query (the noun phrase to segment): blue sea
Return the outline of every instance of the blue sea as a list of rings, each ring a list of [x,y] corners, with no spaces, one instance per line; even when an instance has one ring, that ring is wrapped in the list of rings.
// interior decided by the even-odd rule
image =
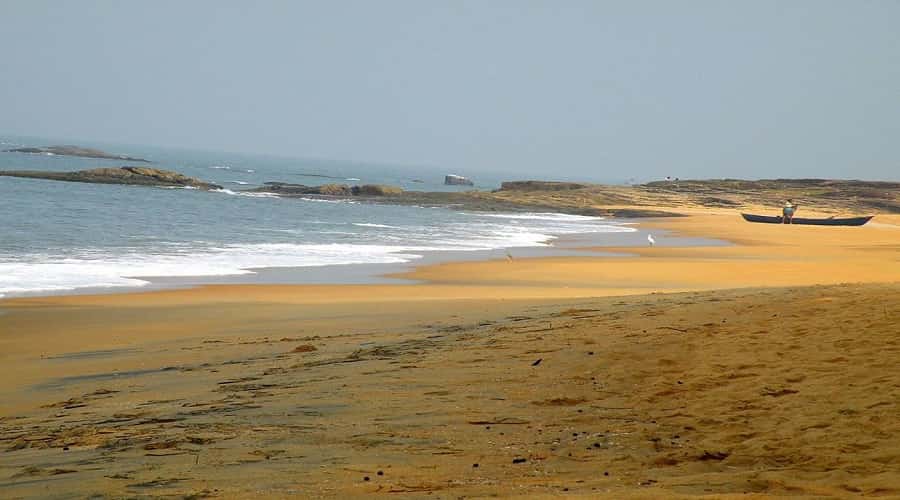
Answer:
[[[241,191],[275,181],[314,185],[330,183],[398,185],[408,190],[426,191],[473,188],[443,186],[444,174],[472,175],[478,189],[495,189],[509,175],[461,170],[447,171],[414,167],[288,158],[274,156],[195,151],[131,145],[127,146],[80,141],[75,144],[151,160],[153,167],[173,170],[224,186],[217,191],[92,184],[0,177],[0,296],[59,293],[98,288],[137,289],[153,282],[149,277],[199,277],[248,275],[262,268],[311,268],[321,266],[415,262],[428,252],[462,252],[548,246],[559,236],[580,233],[619,233],[636,231],[625,223],[600,218],[546,213],[481,213],[445,208],[373,204],[341,199],[281,198],[271,193],[246,193]],[[0,152],[0,170],[75,170],[126,165],[123,161]],[[71,143],[55,139],[0,136],[0,150],[24,146],[44,146]]]

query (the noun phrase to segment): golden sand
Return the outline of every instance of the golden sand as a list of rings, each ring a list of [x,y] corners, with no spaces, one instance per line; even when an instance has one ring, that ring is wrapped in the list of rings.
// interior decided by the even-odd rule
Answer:
[[[900,495],[900,332],[900,219],[884,216],[859,229],[747,224],[730,214],[702,215],[649,223],[684,235],[722,238],[737,244],[728,247],[618,249],[625,257],[523,259],[442,264],[418,269],[404,276],[424,281],[421,285],[318,286],[221,286],[131,294],[14,299],[0,302],[0,497],[101,494],[110,496],[337,497],[381,494],[404,497],[517,496],[639,498],[706,495],[721,497]]]

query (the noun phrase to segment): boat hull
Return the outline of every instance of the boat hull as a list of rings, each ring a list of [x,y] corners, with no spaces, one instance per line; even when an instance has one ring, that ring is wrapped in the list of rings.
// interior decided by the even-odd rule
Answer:
[[[840,226],[861,226],[865,224],[875,216],[863,216],[865,217],[841,218],[836,218],[814,219],[793,217],[792,224],[809,225]],[[765,216],[741,213],[742,217],[749,222],[781,224],[784,222],[782,216]]]

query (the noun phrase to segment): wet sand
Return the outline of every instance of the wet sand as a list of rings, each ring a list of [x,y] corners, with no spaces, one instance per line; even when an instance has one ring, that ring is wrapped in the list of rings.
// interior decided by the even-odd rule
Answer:
[[[648,498],[706,495],[724,497],[900,495],[900,363],[900,221],[885,216],[862,228],[805,228],[747,224],[725,215],[701,215],[656,223],[686,236],[724,238],[737,246],[700,248],[622,248],[636,257],[523,259],[438,264],[404,274],[422,285],[218,286],[137,294],[28,298],[0,301],[0,497],[71,496],[345,497],[378,494],[419,499],[479,496]]]

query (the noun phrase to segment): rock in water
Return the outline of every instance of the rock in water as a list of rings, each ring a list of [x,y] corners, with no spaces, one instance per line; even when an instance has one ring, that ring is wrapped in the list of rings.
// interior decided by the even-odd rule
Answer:
[[[470,179],[466,177],[452,174],[445,175],[444,185],[461,185],[474,186],[474,182]]]
[[[177,187],[192,187],[200,189],[222,189],[219,185],[209,183],[172,171],[143,167],[121,167],[119,168],[101,168],[71,172],[25,171],[0,171],[0,176],[7,176],[73,182],[154,186]]]
[[[277,182],[266,182],[262,187],[250,189],[248,192],[269,192],[287,196],[310,195],[343,196],[368,196],[372,197],[401,195],[403,191],[401,188],[387,185],[377,185],[369,184],[358,186],[349,186],[345,184],[327,184],[319,186],[309,186],[301,184],[296,184]]]
[[[57,145],[59,146],[37,147],[23,147],[4,150],[4,152],[40,154],[80,157],[102,159],[110,159],[124,161],[150,163],[149,160],[123,155],[114,154],[91,148],[87,148],[71,145]]]

